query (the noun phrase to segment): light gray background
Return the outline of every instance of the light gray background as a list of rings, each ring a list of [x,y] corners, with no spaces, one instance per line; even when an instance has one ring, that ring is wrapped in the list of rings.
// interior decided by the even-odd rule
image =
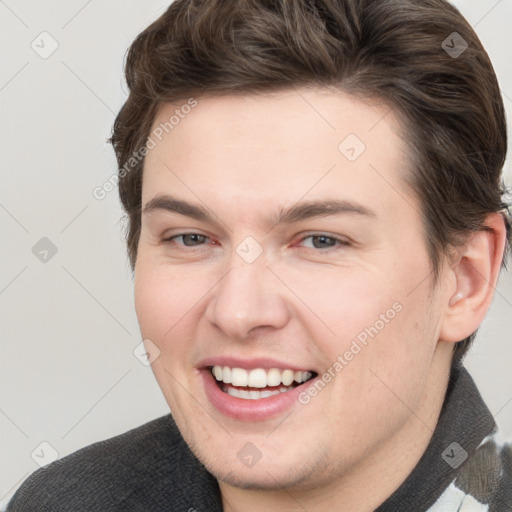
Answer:
[[[39,444],[46,441],[62,457],[90,443],[115,435],[169,412],[149,368],[142,365],[132,352],[141,341],[134,311],[132,279],[123,243],[122,212],[115,189],[100,202],[91,193],[117,171],[112,149],[106,142],[115,116],[127,96],[121,73],[124,55],[133,38],[166,8],[169,1],[153,0],[64,1],[0,0],[2,64],[0,71],[0,103],[2,183],[0,201],[0,219],[2,234],[0,290],[1,325],[0,408],[0,503],[7,501],[24,478],[38,467],[36,461],[52,456],[52,448]],[[512,438],[512,273],[503,274],[491,309],[467,364],[496,420],[508,438]],[[491,1],[469,0],[455,2],[479,34],[495,65],[512,126],[512,70],[510,65],[512,0]],[[43,264],[31,250],[42,237],[48,237],[58,248],[56,255]],[[39,52],[48,52],[53,44],[46,30],[59,45],[57,50],[45,60],[31,47],[32,42]],[[508,185],[512,184],[510,158],[506,170]]]

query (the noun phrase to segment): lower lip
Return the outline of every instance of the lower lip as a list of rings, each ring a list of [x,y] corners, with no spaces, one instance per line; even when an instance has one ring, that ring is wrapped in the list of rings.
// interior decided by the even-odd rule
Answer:
[[[239,420],[250,421],[261,421],[276,417],[292,407],[297,402],[299,394],[305,389],[305,385],[300,385],[286,392],[277,394],[269,397],[257,399],[243,399],[231,396],[220,389],[214,377],[209,369],[202,369],[201,374],[204,384],[206,394],[209,399],[216,409],[226,416]],[[307,382],[309,386],[313,379]]]

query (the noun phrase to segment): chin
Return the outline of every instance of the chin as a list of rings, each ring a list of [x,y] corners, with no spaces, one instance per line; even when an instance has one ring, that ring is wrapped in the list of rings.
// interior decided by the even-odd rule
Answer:
[[[220,481],[226,484],[240,489],[270,491],[291,488],[301,488],[304,483],[310,481],[312,475],[310,471],[300,474],[296,472],[284,471],[277,471],[274,467],[269,468],[261,468],[256,472],[254,468],[243,471],[237,474],[233,471],[222,474],[211,473]]]
[[[315,488],[322,479],[329,473],[326,453],[319,452],[316,458],[307,460],[303,458],[296,460],[291,460],[284,455],[279,461],[272,461],[264,457],[251,467],[247,467],[236,458],[232,461],[225,460],[221,462],[222,458],[209,454],[209,457],[205,457],[200,453],[195,453],[196,457],[203,463],[208,471],[219,481],[230,486],[242,489],[263,490],[269,491],[273,490],[286,489],[306,490]]]

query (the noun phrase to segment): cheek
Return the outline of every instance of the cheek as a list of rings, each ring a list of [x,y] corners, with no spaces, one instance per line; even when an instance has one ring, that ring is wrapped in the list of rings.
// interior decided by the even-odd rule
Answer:
[[[291,285],[293,290],[302,303],[300,306],[302,319],[310,319],[310,328],[312,333],[316,333],[315,338],[327,335],[330,340],[334,339],[334,345],[340,348],[349,341],[376,323],[381,323],[380,316],[389,312],[389,317],[394,317],[396,312],[393,308],[399,297],[397,290],[392,288],[390,281],[382,271],[378,271],[374,268],[367,268],[355,265],[351,267],[341,267],[328,270],[320,268],[308,272],[294,273],[289,272],[284,280]]]
[[[362,387],[360,391],[365,397],[366,404],[384,418],[387,414],[393,417],[405,419],[409,410],[416,410],[420,405],[436,348],[435,314],[425,300],[414,300],[406,296],[400,299],[401,311],[373,337],[369,338],[368,344],[362,353],[359,365],[352,375],[355,386],[358,381]],[[373,326],[380,328],[381,324]]]
[[[193,286],[186,286],[182,279],[170,272],[163,272],[161,268],[147,264],[141,258],[137,264],[135,274],[135,307],[141,334],[143,339],[149,339],[161,351],[150,367],[172,411],[187,410],[187,401],[182,397],[182,387],[175,384],[175,378],[183,385],[188,388],[191,342],[193,338],[194,312],[194,306],[197,302],[197,294]]]
[[[438,314],[425,297],[428,291],[428,280],[412,292],[417,285],[414,281],[415,272],[406,273],[402,268],[391,272],[391,266],[386,271],[360,267],[352,269],[338,269],[330,275],[318,273],[313,280],[311,275],[295,276],[296,292],[307,298],[306,305],[315,315],[303,308],[305,318],[309,318],[308,330],[323,354],[333,373],[343,375],[342,381],[349,388],[369,391],[381,387],[377,375],[396,390],[410,387],[410,382],[422,380],[433,356],[436,344],[436,325]]]
[[[156,340],[160,343],[173,339],[178,331],[186,324],[185,320],[194,314],[194,307],[198,302],[202,292],[195,286],[193,281],[184,279],[176,272],[166,272],[157,266],[152,266],[141,260],[137,264],[135,274],[135,308],[141,330],[143,336]]]

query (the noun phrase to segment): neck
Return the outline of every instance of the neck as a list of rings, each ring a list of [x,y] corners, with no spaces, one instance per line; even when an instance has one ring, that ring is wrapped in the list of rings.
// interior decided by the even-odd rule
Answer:
[[[342,475],[331,475],[313,489],[297,488],[274,490],[266,490],[240,489],[219,481],[224,512],[259,512],[271,510],[279,510],[283,512],[293,512],[297,511],[320,512],[330,509],[354,512],[372,512],[384,502],[406,479],[412,471],[427,448],[436,427],[444,400],[449,379],[452,348],[451,344],[440,342],[435,353],[421,405],[411,413],[403,428],[379,448]]]

